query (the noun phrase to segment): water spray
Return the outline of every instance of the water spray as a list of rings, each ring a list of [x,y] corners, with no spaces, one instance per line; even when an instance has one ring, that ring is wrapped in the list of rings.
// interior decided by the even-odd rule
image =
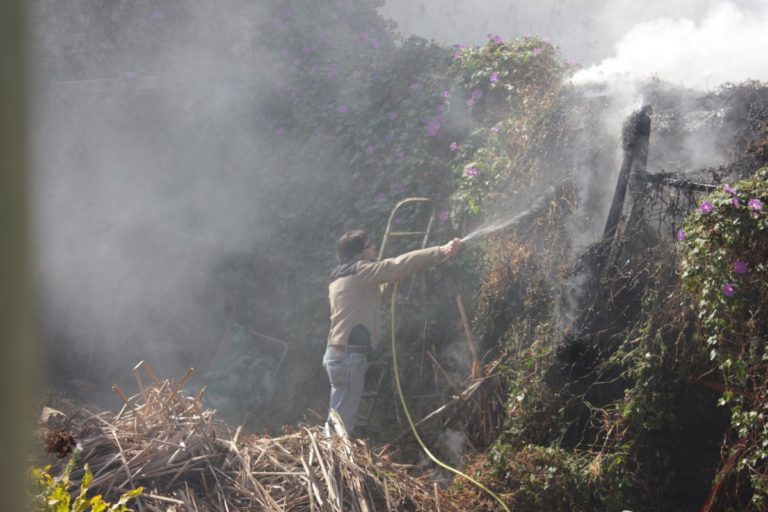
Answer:
[[[517,214],[506,220],[497,222],[490,225],[484,226],[476,229],[461,239],[461,242],[464,243],[491,233],[517,224],[532,213],[532,208],[523,212]]]
[[[572,179],[569,178],[554,186],[550,186],[545,193],[535,200],[530,208],[522,212],[516,214],[505,220],[497,221],[491,224],[478,228],[461,238],[461,242],[465,243],[497,231],[510,227],[515,226],[530,218],[551,200],[562,192],[564,188],[572,183]]]

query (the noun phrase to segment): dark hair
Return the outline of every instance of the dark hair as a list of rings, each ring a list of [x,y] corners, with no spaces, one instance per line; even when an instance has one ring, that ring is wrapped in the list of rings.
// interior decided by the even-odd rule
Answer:
[[[363,252],[368,241],[368,234],[363,230],[352,230],[344,233],[339,239],[337,243],[337,255],[340,263],[347,263],[353,261],[357,255]]]

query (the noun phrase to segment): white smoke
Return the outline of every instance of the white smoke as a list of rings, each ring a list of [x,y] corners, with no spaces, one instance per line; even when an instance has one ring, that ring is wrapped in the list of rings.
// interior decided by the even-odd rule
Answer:
[[[654,78],[700,90],[709,90],[726,82],[737,82],[768,79],[768,68],[765,64],[764,56],[768,50],[768,3],[764,2],[761,10],[740,8],[731,3],[721,3],[711,8],[700,22],[684,17],[679,18],[665,17],[635,25],[615,46],[615,55],[590,68],[578,72],[572,80],[575,85],[596,84],[611,85],[625,91],[634,84]]]

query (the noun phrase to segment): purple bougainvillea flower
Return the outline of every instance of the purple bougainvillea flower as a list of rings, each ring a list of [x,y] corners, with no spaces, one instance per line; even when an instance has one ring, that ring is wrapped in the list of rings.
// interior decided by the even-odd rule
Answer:
[[[498,44],[502,42],[502,37],[496,34],[489,34],[491,33],[487,34],[487,35],[491,41],[492,42]]]
[[[490,81],[491,83],[495,83],[498,82],[499,78],[499,73],[497,72],[495,72],[490,75]]]
[[[475,101],[472,99],[470,99],[466,101],[466,105],[469,107],[472,107],[474,105]]]
[[[492,131],[495,133],[499,133],[500,129],[500,124],[497,124],[491,128],[491,132]]]
[[[699,210],[701,214],[705,214],[706,215],[711,214],[714,210],[714,206],[711,202],[707,201],[705,201],[699,206]]]
[[[372,156],[374,154],[375,150],[376,149],[372,146],[370,145],[366,147],[365,151],[368,156]]]
[[[735,294],[735,289],[732,283],[724,283],[722,287],[722,292],[725,296],[729,297],[733,297]]]
[[[477,176],[480,172],[472,165],[468,165],[464,170],[464,174],[468,177],[472,178]]]
[[[382,202],[386,200],[388,198],[387,197],[386,193],[382,192],[380,192],[375,195],[374,200],[377,202]]]
[[[389,120],[394,120],[397,118],[398,114],[396,111],[392,111],[388,113],[387,116]]]
[[[539,47],[533,50],[533,54],[535,55],[539,55],[543,52],[543,48]]]
[[[751,209],[755,211],[759,211],[762,209],[763,203],[758,199],[753,198],[749,200],[747,206]]]
[[[442,97],[446,99],[450,98],[450,92],[446,90],[442,92]]]
[[[473,100],[477,100],[483,97],[483,91],[480,89],[474,89],[471,94],[471,99]]]
[[[679,229],[676,233],[675,236],[676,240],[681,241],[682,241],[686,238],[686,234],[684,230],[683,229]]]
[[[736,207],[740,206],[740,202],[738,198],[737,197],[733,197],[730,202],[734,207]]]
[[[441,123],[437,118],[430,120],[425,128],[426,132],[429,137],[435,137],[440,134],[441,127]]]
[[[449,147],[451,151],[455,151],[458,149],[459,145],[454,140],[449,146]]]
[[[344,113],[348,112],[348,108],[347,106],[342,104],[343,105],[339,105],[336,110],[337,110],[338,113]]]
[[[741,260],[736,260],[733,264],[733,268],[736,273],[741,274],[745,274],[749,271],[747,262]]]
[[[728,185],[724,185],[723,189],[725,192],[735,196],[737,194],[737,190],[734,188]]]
[[[462,50],[460,49],[456,49],[453,55],[454,60],[460,60],[462,55]]]
[[[444,222],[445,221],[449,220],[451,216],[449,211],[445,210],[446,211],[441,211],[438,216],[439,220]]]

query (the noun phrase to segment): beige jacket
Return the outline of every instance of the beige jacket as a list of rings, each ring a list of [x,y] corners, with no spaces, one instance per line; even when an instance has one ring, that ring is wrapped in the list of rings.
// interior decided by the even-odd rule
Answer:
[[[329,293],[331,313],[331,325],[327,344],[337,346],[356,345],[367,346],[377,349],[381,336],[381,309],[383,288],[386,283],[396,282],[419,270],[439,264],[445,259],[438,246],[405,253],[400,256],[379,261],[362,260],[340,265],[332,272]]]

